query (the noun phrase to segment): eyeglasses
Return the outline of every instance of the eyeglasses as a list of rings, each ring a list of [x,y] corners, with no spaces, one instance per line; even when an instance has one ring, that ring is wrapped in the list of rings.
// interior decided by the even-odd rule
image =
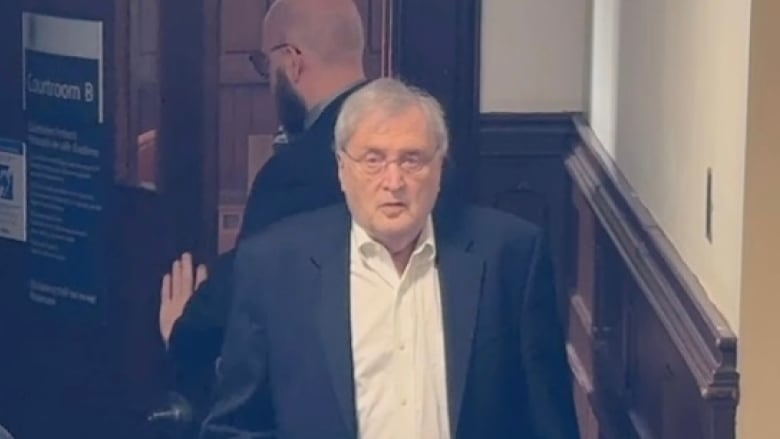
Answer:
[[[372,175],[378,174],[385,170],[390,163],[397,163],[400,170],[407,174],[415,174],[420,172],[428,166],[434,159],[438,151],[438,147],[433,153],[413,152],[404,153],[399,157],[395,159],[388,159],[385,154],[374,151],[367,152],[359,157],[354,157],[345,150],[341,150],[342,153],[357,164],[365,173]]]
[[[270,54],[281,49],[290,48],[297,54],[301,54],[300,49],[293,45],[288,43],[280,43],[268,49],[267,53],[260,51],[255,51],[249,54],[249,59],[257,73],[263,78],[267,78],[270,73],[270,62],[269,58]]]

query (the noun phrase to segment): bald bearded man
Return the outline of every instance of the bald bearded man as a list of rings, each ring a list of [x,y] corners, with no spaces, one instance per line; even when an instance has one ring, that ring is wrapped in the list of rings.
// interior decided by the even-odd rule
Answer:
[[[269,78],[276,111],[289,139],[266,164],[255,178],[248,200],[239,240],[243,240],[283,217],[342,201],[343,197],[338,181],[336,163],[332,150],[335,122],[344,100],[366,81],[363,68],[364,32],[361,18],[352,0],[276,0],[264,19],[262,50],[252,55],[251,59],[258,73]],[[196,423],[214,382],[217,359],[221,348],[227,314],[233,293],[232,267],[234,255],[230,252],[220,257],[207,278],[205,268],[194,269],[191,256],[187,253],[173,264],[173,269],[163,280],[161,295],[160,329],[175,371],[177,391],[185,395],[194,407]]]

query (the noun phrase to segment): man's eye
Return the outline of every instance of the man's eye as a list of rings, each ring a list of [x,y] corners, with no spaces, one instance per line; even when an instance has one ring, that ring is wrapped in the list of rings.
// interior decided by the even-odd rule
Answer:
[[[363,161],[369,164],[379,164],[383,161],[383,157],[381,155],[375,154],[368,154],[364,157]]]

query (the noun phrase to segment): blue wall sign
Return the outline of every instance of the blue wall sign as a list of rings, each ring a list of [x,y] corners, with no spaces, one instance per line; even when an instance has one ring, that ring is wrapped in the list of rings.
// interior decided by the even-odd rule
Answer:
[[[75,312],[92,312],[101,302],[106,290],[107,270],[105,245],[107,229],[107,202],[113,178],[113,133],[104,121],[103,52],[103,29],[102,22],[23,13],[23,102],[27,131],[27,235],[29,250],[29,298],[34,302]]]

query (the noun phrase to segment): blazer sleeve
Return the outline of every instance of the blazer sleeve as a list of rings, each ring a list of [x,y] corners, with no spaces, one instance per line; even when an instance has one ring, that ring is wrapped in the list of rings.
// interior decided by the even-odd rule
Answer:
[[[571,371],[567,359],[565,338],[563,334],[560,316],[557,310],[553,267],[549,252],[540,234],[536,241],[522,299],[521,310],[521,344],[523,363],[527,378],[528,405],[536,439],[576,439],[580,437],[574,404]]]
[[[204,439],[226,439],[275,438],[274,421],[268,377],[268,346],[263,316],[262,301],[259,279],[263,276],[257,273],[258,257],[246,248],[261,243],[251,240],[239,248],[235,261],[235,296],[228,321],[221,356],[221,365],[217,380],[213,404],[203,423],[199,438]]]
[[[200,422],[205,414],[206,406],[214,386],[216,362],[221,350],[227,317],[230,310],[230,304],[233,294],[233,264],[236,252],[231,251],[220,256],[211,268],[209,277],[200,286],[187,303],[181,317],[175,322],[169,342],[168,355],[175,377],[175,389],[186,397],[193,406],[195,422]]]

